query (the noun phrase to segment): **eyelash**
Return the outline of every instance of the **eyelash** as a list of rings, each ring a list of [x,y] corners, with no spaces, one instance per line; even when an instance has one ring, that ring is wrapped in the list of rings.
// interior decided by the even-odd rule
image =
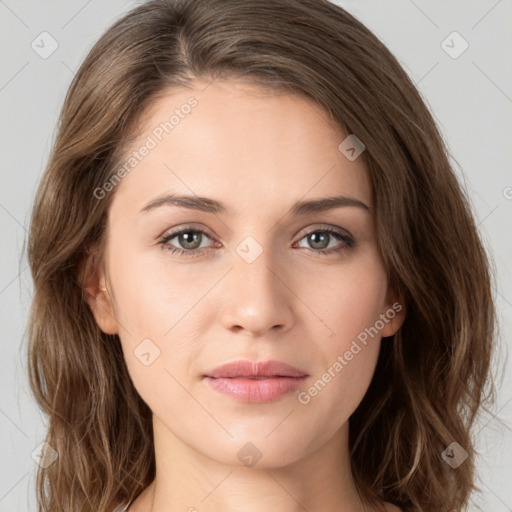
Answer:
[[[213,238],[204,230],[196,228],[187,227],[165,235],[160,239],[159,244],[163,246],[161,247],[172,254],[180,256],[186,254],[186,257],[191,257],[198,256],[205,252],[205,248],[201,249],[184,249],[173,247],[167,245],[170,240],[183,233],[188,232],[199,233],[206,236],[211,239]],[[345,243],[345,245],[338,247],[327,249],[305,249],[320,256],[324,256],[336,253],[341,253],[350,249],[354,246],[354,240],[349,236],[337,230],[327,227],[325,228],[312,230],[301,237],[299,241],[311,234],[316,233],[329,233]]]

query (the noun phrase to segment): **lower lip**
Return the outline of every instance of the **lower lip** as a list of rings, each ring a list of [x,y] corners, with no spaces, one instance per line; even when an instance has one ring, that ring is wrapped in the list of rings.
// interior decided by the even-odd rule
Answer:
[[[236,399],[243,402],[256,403],[270,402],[275,400],[282,396],[298,389],[307,377],[273,377],[262,379],[254,379],[242,377],[236,378],[218,378],[206,377],[205,379],[210,386],[217,391],[231,396]]]

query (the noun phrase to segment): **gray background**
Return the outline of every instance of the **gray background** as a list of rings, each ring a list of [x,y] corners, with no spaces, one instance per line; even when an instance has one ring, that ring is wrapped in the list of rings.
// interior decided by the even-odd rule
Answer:
[[[478,464],[480,495],[474,495],[471,511],[478,505],[487,512],[512,511],[512,391],[508,350],[511,346],[512,297],[510,224],[512,207],[511,143],[512,139],[512,72],[510,63],[512,6],[510,0],[447,1],[405,0],[354,0],[338,2],[374,31],[391,50],[409,73],[432,110],[452,154],[456,171],[467,187],[481,234],[494,260],[497,269],[495,292],[501,330],[499,356],[495,370],[498,398],[491,415],[483,415],[475,432],[477,447],[481,454]],[[0,290],[1,353],[0,364],[1,394],[0,401],[0,512],[35,511],[35,484],[36,464],[31,455],[45,438],[45,422],[30,394],[26,374],[26,325],[32,286],[23,246],[27,233],[31,204],[52,144],[58,115],[67,87],[89,48],[112,22],[137,2],[116,0],[30,1],[0,0],[1,73],[0,77],[1,141],[0,233],[1,237]],[[40,44],[39,52],[51,50],[50,36],[38,36],[46,30],[59,45],[55,52],[43,59],[30,45]],[[464,46],[463,39],[449,35],[456,30],[469,45],[465,53],[453,58]]]

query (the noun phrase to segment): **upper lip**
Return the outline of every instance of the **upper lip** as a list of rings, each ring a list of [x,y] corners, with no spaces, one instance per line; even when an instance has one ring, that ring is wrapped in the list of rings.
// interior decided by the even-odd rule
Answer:
[[[307,373],[286,363],[280,361],[274,360],[256,362],[252,362],[247,360],[240,360],[224,364],[208,372],[205,376],[215,378],[253,377],[304,377],[309,375]]]

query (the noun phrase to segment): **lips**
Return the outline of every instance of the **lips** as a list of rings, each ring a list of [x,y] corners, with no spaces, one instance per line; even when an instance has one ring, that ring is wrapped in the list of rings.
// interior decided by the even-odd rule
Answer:
[[[203,377],[207,384],[214,390],[242,402],[255,403],[271,402],[299,388],[309,375],[303,371],[299,369],[280,361],[253,362],[249,361],[238,361],[231,363],[225,364],[210,371]]]
[[[205,376],[215,378],[234,378],[238,377],[255,378],[284,377],[304,377],[308,375],[306,372],[280,361],[270,360],[271,361],[254,362],[241,360],[222,365],[208,372]]]

